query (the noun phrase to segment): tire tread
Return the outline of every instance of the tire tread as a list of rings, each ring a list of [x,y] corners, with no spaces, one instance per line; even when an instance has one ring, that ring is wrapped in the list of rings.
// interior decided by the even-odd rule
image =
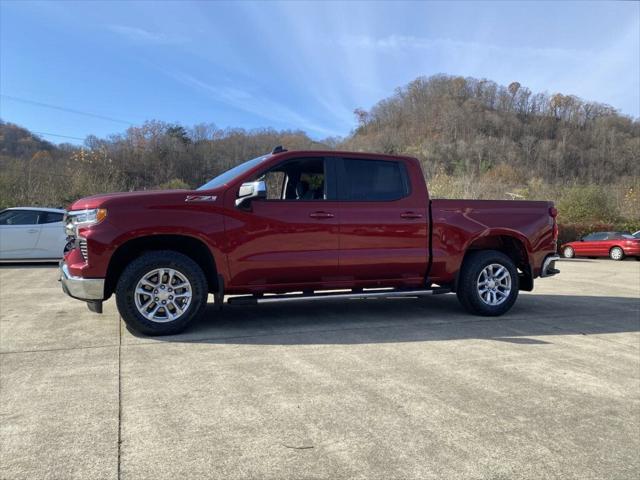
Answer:
[[[501,252],[493,250],[479,250],[468,253],[465,258],[459,275],[456,293],[459,301],[466,310],[473,314],[483,316],[499,316],[510,310],[518,297],[519,283],[519,279],[516,267],[513,262],[508,256]],[[483,268],[490,263],[498,263],[506,267],[510,272],[512,279],[512,287],[510,296],[506,301],[499,305],[495,306],[488,305],[483,302],[478,295],[476,286],[477,278]]]
[[[127,265],[118,280],[116,287],[116,303],[120,314],[126,325],[132,329],[149,336],[177,334],[182,331],[193,321],[202,316],[207,303],[208,291],[207,282],[203,271],[194,260],[184,254],[170,250],[157,250],[144,253]],[[187,276],[191,284],[193,293],[191,303],[186,313],[177,320],[165,323],[157,323],[144,318],[137,310],[132,292],[141,276],[146,272],[160,267],[168,267],[175,268]]]

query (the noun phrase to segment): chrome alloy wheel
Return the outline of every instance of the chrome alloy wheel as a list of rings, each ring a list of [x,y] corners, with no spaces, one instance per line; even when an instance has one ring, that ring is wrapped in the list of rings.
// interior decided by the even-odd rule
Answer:
[[[480,272],[477,281],[477,291],[482,301],[486,304],[492,306],[496,306],[501,304],[506,301],[510,294],[512,285],[512,281],[511,276],[507,268],[499,264],[494,263],[487,266]]]
[[[192,287],[186,276],[179,271],[169,268],[159,268],[144,274],[137,284],[134,293],[136,307],[139,313],[147,319],[154,322],[163,323],[176,320],[181,317],[190,305],[192,296]]]
[[[614,260],[620,260],[623,258],[624,254],[623,250],[619,247],[613,247],[610,251],[610,258]]]

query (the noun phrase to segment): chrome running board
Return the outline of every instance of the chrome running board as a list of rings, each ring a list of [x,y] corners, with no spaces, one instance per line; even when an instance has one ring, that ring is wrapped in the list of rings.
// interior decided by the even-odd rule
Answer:
[[[232,297],[227,300],[227,304],[238,305],[251,305],[271,303],[294,302],[294,301],[303,302],[339,299],[355,299],[378,298],[409,298],[449,293],[452,289],[446,288],[434,288],[432,289],[406,290],[385,290],[373,291],[329,292],[294,294],[271,295],[257,296],[244,296]]]

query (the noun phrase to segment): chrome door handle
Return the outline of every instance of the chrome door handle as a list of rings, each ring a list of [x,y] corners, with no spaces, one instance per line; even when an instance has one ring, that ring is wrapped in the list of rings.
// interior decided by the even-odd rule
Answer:
[[[402,219],[417,219],[422,218],[422,214],[417,213],[413,212],[405,212],[400,215]]]
[[[334,216],[335,215],[329,212],[317,211],[318,212],[313,212],[308,215],[312,218],[321,219],[326,219],[333,218]]]

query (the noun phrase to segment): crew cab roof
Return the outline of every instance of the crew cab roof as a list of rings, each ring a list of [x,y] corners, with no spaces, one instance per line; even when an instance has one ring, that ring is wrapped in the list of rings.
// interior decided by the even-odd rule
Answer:
[[[289,157],[298,156],[339,157],[374,158],[394,160],[402,159],[413,160],[417,160],[413,157],[402,155],[394,155],[371,152],[358,152],[348,151],[326,150],[296,150],[292,151],[285,151],[278,153],[272,154],[273,157],[278,157],[283,156]]]

